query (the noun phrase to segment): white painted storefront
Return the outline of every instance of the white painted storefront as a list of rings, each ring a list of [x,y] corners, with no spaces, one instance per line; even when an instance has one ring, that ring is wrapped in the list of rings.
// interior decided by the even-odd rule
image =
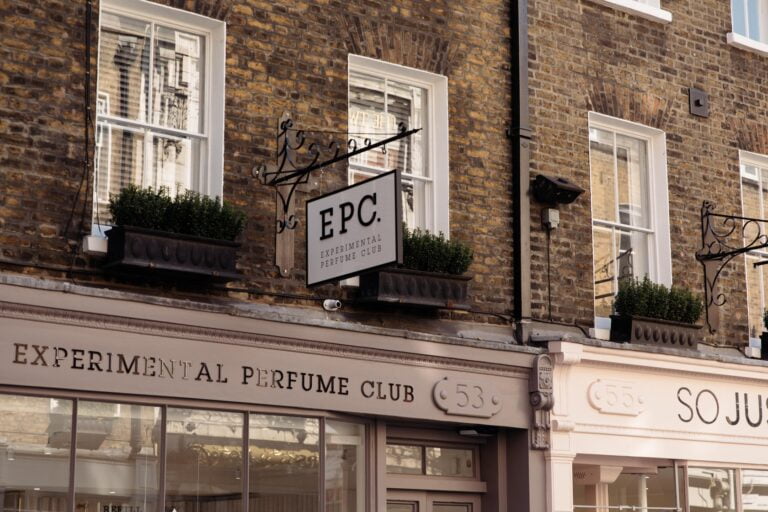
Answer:
[[[552,512],[633,510],[640,511],[765,511],[768,507],[768,364],[734,357],[715,357],[672,350],[648,351],[635,347],[604,343],[588,344],[553,342],[549,348],[554,361],[554,407],[551,413],[551,448],[547,454],[547,511]]]

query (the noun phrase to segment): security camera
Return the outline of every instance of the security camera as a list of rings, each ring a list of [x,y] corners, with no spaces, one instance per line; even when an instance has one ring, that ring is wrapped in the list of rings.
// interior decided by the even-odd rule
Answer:
[[[335,311],[339,310],[342,306],[342,304],[340,300],[334,299],[326,299],[323,303],[323,308],[327,311]]]
[[[542,203],[551,204],[569,204],[576,200],[585,190],[566,179],[561,177],[556,177],[539,174],[534,180],[532,187],[532,192],[536,200]]]

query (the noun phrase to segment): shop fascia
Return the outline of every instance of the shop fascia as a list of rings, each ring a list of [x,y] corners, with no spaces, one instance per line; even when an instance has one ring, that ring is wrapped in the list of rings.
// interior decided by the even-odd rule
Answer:
[[[768,509],[768,366],[732,357],[717,357],[673,351],[649,351],[599,342],[593,345],[553,341],[549,347],[554,362],[554,407],[551,413],[551,448],[547,455],[548,511],[632,510],[745,511]]]

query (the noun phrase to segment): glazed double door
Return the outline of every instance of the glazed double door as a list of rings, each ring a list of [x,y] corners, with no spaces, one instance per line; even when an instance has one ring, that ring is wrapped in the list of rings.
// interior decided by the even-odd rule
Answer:
[[[413,491],[389,491],[387,497],[387,512],[481,512],[479,496],[474,494]]]

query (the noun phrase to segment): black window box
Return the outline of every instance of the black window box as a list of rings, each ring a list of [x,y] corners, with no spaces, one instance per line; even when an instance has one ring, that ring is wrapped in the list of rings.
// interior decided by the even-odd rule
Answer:
[[[243,277],[236,269],[237,250],[241,244],[228,241],[218,240],[127,226],[117,226],[107,231],[108,244],[106,268],[125,270],[139,270],[170,274],[193,275],[218,280],[235,280]]]
[[[697,349],[702,337],[702,326],[658,319],[634,316],[630,317],[611,315],[611,324],[610,337],[611,341],[636,343],[679,348]]]
[[[471,276],[458,276],[440,273],[425,272],[399,268],[387,268],[361,275],[358,295],[358,299],[363,302],[378,302],[438,308],[469,310],[470,306],[468,299],[468,286]]]

